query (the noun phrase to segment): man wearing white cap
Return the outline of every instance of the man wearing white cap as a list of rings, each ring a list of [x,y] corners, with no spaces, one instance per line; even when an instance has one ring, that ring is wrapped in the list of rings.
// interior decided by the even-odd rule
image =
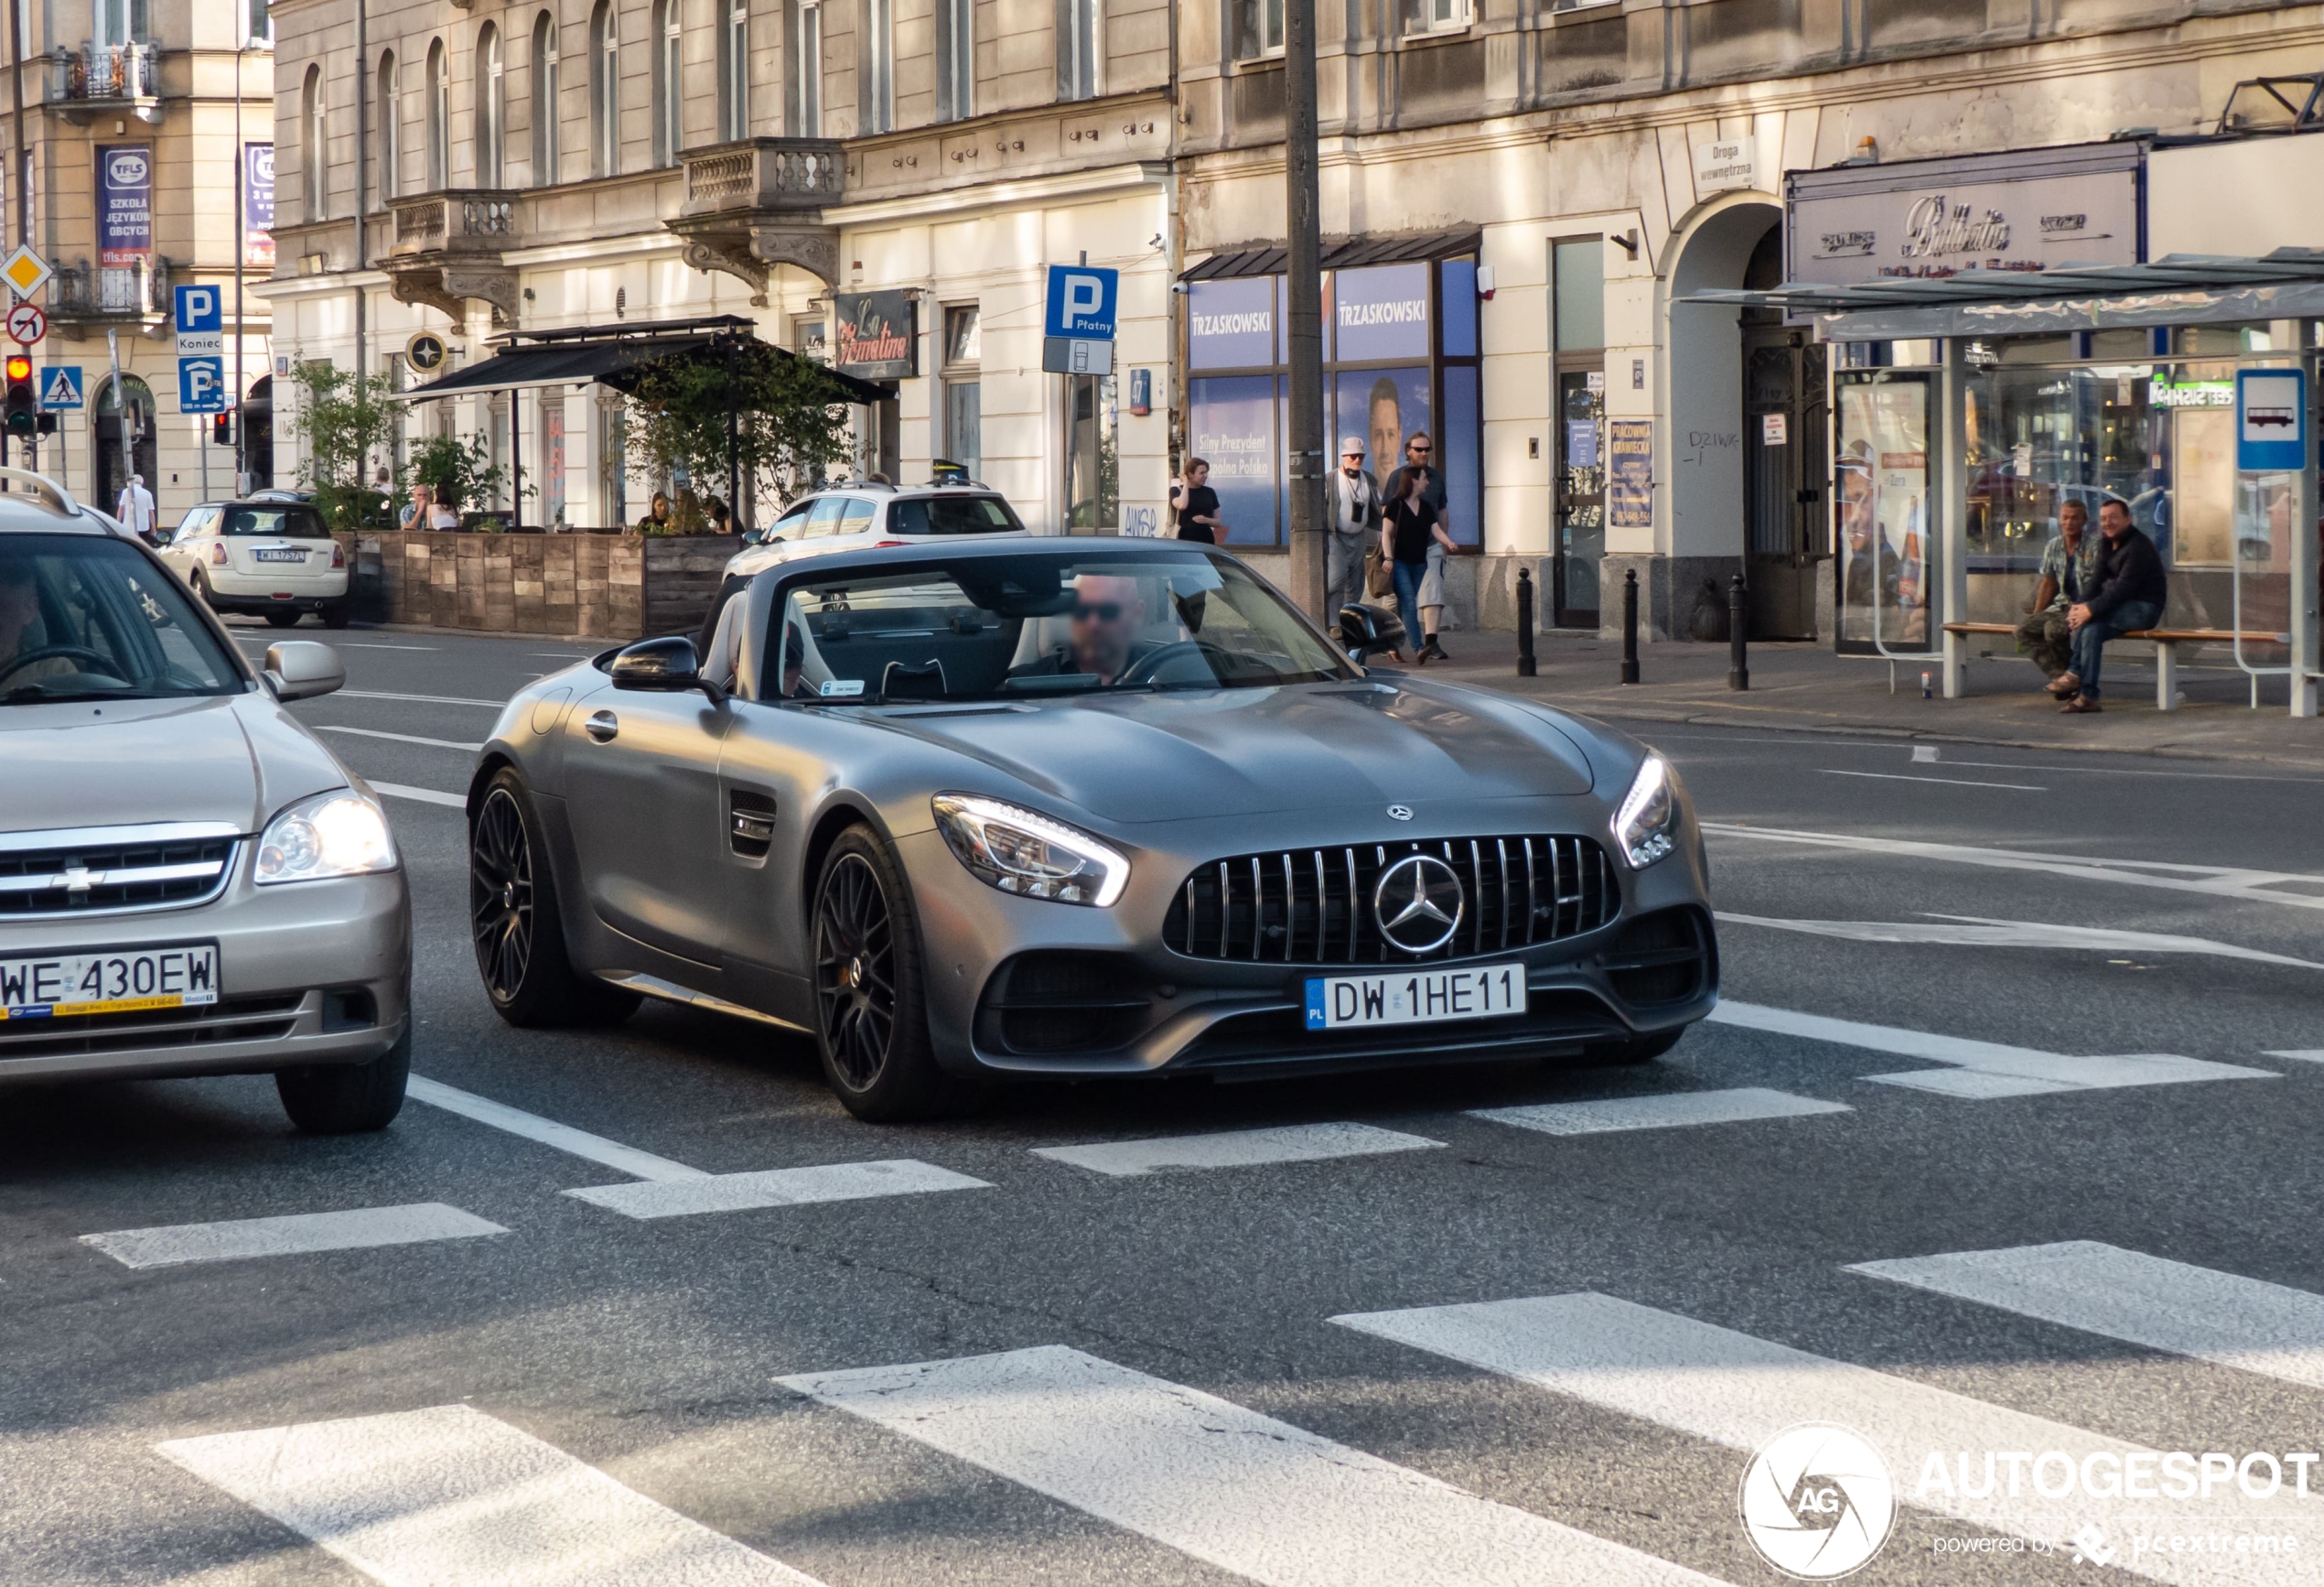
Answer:
[[[1336,626],[1340,610],[1345,605],[1361,603],[1365,598],[1364,555],[1371,539],[1377,532],[1380,520],[1380,502],[1377,482],[1364,467],[1365,447],[1360,437],[1349,436],[1340,444],[1340,469],[1330,476],[1331,495],[1325,612],[1326,626]]]

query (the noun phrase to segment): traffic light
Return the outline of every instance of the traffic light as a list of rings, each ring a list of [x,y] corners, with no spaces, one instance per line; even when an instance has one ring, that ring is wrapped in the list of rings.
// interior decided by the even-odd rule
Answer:
[[[5,364],[5,429],[8,436],[28,437],[37,433],[38,405],[34,388],[32,362],[29,356],[20,353],[6,356]]]
[[[213,443],[220,446],[231,446],[234,444],[233,425],[233,415],[229,412],[220,412],[213,416],[212,439]]]

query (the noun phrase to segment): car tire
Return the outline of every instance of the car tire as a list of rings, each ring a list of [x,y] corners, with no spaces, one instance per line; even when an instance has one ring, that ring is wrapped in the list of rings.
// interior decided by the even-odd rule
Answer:
[[[504,766],[492,776],[469,821],[471,933],[480,977],[494,1009],[508,1023],[522,1028],[617,1024],[634,1012],[642,999],[637,993],[608,985],[574,967],[565,939],[554,874],[541,828],[522,779],[514,770]]]
[[[1671,1051],[1685,1034],[1685,1027],[1678,1030],[1620,1041],[1593,1044],[1584,1049],[1583,1060],[1586,1063],[1604,1065],[1634,1065],[1652,1062]]]
[[[324,605],[320,613],[325,628],[331,630],[346,630],[350,625],[351,615],[350,605],[346,599]]]
[[[279,629],[287,629],[296,626],[302,615],[295,610],[269,610],[264,613],[264,620],[270,626]]]
[[[274,1077],[283,1107],[297,1129],[313,1134],[349,1134],[382,1130],[398,1116],[405,1098],[413,1040],[409,1015],[403,1032],[387,1053],[367,1063],[306,1066],[277,1071]]]
[[[827,1080],[851,1115],[870,1122],[889,1122],[932,1117],[955,1110],[965,1101],[966,1087],[937,1066],[927,1022],[920,940],[908,887],[892,851],[869,826],[858,824],[843,832],[824,858],[812,898],[809,925],[819,1053]]]
[[[190,579],[190,588],[195,598],[214,612],[217,609],[209,580],[199,567],[193,570]]]

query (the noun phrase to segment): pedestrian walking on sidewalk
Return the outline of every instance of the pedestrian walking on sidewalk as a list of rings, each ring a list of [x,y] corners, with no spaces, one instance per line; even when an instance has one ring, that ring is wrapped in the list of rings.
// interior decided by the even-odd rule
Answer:
[[[1361,603],[1366,596],[1364,554],[1381,520],[1381,498],[1377,482],[1364,467],[1365,448],[1361,437],[1350,436],[1341,441],[1340,470],[1331,476],[1332,503],[1329,539],[1325,612],[1327,626],[1336,629],[1339,613],[1344,607]]]
[[[1401,493],[1389,502],[1384,512],[1382,542],[1383,555],[1390,559],[1399,613],[1419,664],[1444,657],[1430,639],[1424,643],[1419,607],[1423,586],[1428,575],[1431,549],[1450,549],[1451,543],[1443,526],[1439,511],[1426,499],[1424,471],[1407,467],[1395,476],[1404,485]],[[1400,649],[1395,659],[1404,659]]]

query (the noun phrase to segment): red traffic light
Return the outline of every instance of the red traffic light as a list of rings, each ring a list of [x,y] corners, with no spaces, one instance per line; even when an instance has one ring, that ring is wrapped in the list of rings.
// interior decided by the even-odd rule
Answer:
[[[32,377],[32,365],[30,358],[26,355],[8,355],[5,361],[5,380],[9,383],[28,382]]]

